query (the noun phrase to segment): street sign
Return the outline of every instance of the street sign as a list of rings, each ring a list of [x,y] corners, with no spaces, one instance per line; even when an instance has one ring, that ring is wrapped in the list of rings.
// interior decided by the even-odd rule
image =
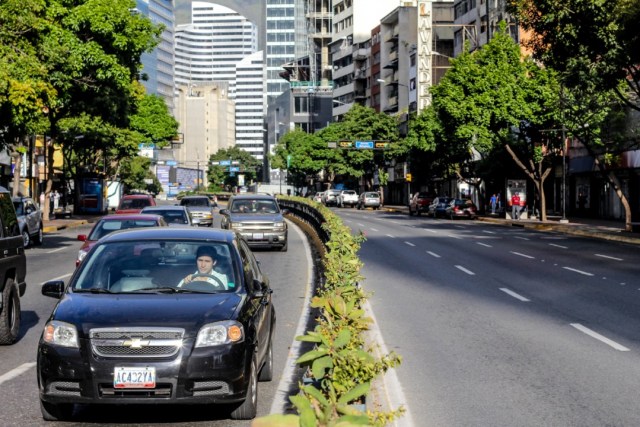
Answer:
[[[337,146],[337,142],[328,142],[328,148],[336,148]]]
[[[232,172],[238,172],[240,171],[240,167],[229,167],[229,171]]]
[[[231,160],[221,160],[220,162],[219,160],[219,165],[224,166],[230,166],[231,164]]]
[[[353,146],[353,142],[351,141],[339,141],[338,144],[339,147],[342,148],[352,148]]]
[[[291,155],[287,155],[287,170],[290,166],[291,160]]]
[[[374,142],[372,141],[355,141],[355,147],[358,149],[373,149],[374,147]]]
[[[240,163],[239,161],[235,160],[234,160],[230,163],[233,165],[239,165]]]
[[[218,165],[221,163],[218,161],[213,161],[209,163],[211,163],[211,165]]]
[[[378,149],[382,149],[386,148],[391,144],[387,141],[375,141],[375,148]]]
[[[170,160],[166,161],[166,165],[171,166],[175,166],[177,165],[177,161],[173,161]]]

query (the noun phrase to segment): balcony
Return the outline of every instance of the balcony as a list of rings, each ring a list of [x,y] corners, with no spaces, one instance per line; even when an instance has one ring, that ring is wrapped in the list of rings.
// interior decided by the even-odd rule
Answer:
[[[365,79],[367,78],[367,74],[366,69],[356,69],[354,73],[354,79],[358,80]]]
[[[354,51],[353,55],[353,59],[357,61],[361,61],[366,60],[369,56],[369,52],[367,49],[361,48]]]

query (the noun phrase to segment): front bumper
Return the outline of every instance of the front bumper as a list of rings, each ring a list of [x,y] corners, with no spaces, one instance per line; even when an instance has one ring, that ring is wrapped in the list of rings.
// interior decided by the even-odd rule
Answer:
[[[243,236],[250,247],[280,247],[286,245],[287,241],[287,231],[263,231],[254,230],[250,231],[240,231],[241,235]]]
[[[231,403],[243,401],[247,391],[252,351],[245,343],[189,350],[193,347],[193,341],[186,342],[175,356],[167,358],[105,358],[96,356],[85,344],[81,349],[64,348],[41,343],[38,350],[38,381],[41,400],[53,403],[105,404],[212,403]],[[114,369],[116,367],[156,367],[156,387],[148,389],[138,388],[114,389]]]

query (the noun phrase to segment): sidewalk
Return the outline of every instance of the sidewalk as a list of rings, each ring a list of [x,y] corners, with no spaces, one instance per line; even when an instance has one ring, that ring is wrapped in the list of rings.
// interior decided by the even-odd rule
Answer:
[[[73,215],[63,218],[57,218],[43,221],[43,233],[50,233],[55,232],[59,230],[70,228],[78,227],[82,225],[92,223],[98,220],[103,215]]]
[[[502,218],[495,216],[488,215],[484,216],[479,216],[477,220],[506,226],[521,227],[527,229],[531,229],[556,232],[579,236],[640,245],[640,233],[634,232],[628,232],[624,230],[624,222],[620,221],[585,218],[569,218],[567,223],[560,222],[560,217],[550,217],[544,222],[532,219],[522,220],[514,220]],[[384,206],[382,209],[387,211],[404,213],[408,215],[408,206]]]

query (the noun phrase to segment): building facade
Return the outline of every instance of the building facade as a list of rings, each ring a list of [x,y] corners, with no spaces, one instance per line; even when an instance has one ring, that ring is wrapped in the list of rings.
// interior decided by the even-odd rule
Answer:
[[[263,60],[263,52],[259,51],[246,57],[236,65],[235,119],[236,129],[235,145],[248,152],[258,160],[262,160],[264,155],[264,127],[265,106],[264,85],[266,73]]]

